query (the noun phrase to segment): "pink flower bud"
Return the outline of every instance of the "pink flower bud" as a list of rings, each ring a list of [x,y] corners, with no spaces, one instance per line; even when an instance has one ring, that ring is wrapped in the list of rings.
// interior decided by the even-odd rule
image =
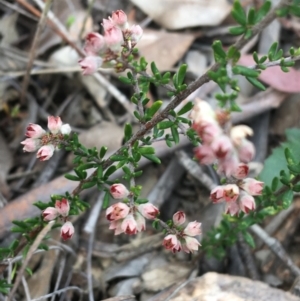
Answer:
[[[39,160],[41,161],[45,161],[50,159],[53,155],[55,149],[53,145],[44,145],[46,146],[42,146],[38,151],[37,154],[37,158],[41,159]]]
[[[239,213],[240,209],[239,204],[238,206],[237,202],[226,202],[225,207],[225,212],[226,214],[230,214],[232,216],[237,215]]]
[[[195,129],[202,140],[203,143],[205,144],[209,144],[223,133],[220,127],[217,123],[204,121],[197,125],[198,124],[194,124],[193,128]]]
[[[108,47],[113,51],[119,51],[120,48],[124,41],[122,31],[117,27],[115,26],[105,31],[105,40]]]
[[[186,253],[194,253],[192,252],[197,251],[200,245],[199,241],[195,238],[189,236],[185,236],[187,237],[184,237],[185,241],[182,245],[183,249]]]
[[[70,239],[73,235],[75,231],[73,226],[71,222],[67,221],[61,228],[61,236],[63,240],[67,240]]]
[[[34,124],[30,123],[27,128],[26,134],[25,135],[30,138],[41,138],[46,132],[42,127],[37,124]]]
[[[192,236],[200,235],[201,233],[201,223],[200,223],[196,221],[192,222],[190,222],[186,227],[183,232],[185,235]]]
[[[60,129],[61,134],[65,135],[69,135],[71,131],[71,128],[69,124],[63,124]]]
[[[248,165],[244,163],[240,163],[238,166],[238,167],[232,175],[237,179],[243,179],[248,175],[249,171],[249,167]]]
[[[140,232],[145,230],[146,228],[146,221],[143,215],[138,212],[136,212],[134,216],[136,221],[137,227],[137,232]]]
[[[124,233],[131,235],[136,234],[138,230],[137,229],[137,223],[135,219],[132,214],[128,214],[123,221],[121,227]]]
[[[224,197],[224,187],[222,186],[218,186],[216,187],[211,191],[210,198],[211,199],[213,203],[217,203],[221,202],[225,200]]]
[[[122,199],[126,198],[129,194],[129,192],[126,187],[122,184],[118,183],[119,184],[114,184],[110,186],[110,192],[113,197],[113,198],[118,199]]]
[[[109,19],[103,19],[103,21],[102,25],[104,29],[104,33],[105,32],[109,30],[114,27],[115,27],[115,25],[112,19],[111,18]]]
[[[138,25],[133,25],[130,29],[131,34],[131,38],[133,42],[137,43],[141,38],[143,34],[143,29]]]
[[[124,232],[121,226],[122,225],[122,221],[124,220],[113,220],[115,221],[111,221],[109,229],[111,230],[115,230],[115,233],[113,234],[118,235]]]
[[[59,214],[56,208],[52,207],[50,207],[46,208],[42,213],[42,216],[45,222],[46,221],[51,221],[57,218]]]
[[[85,75],[89,75],[95,73],[102,64],[102,60],[100,57],[96,56],[86,56],[85,58],[81,59],[78,61],[83,71],[82,74]]]
[[[119,202],[107,208],[106,213],[106,218],[110,221],[116,221],[124,218],[129,214],[130,208],[124,203]]]
[[[105,41],[104,36],[100,35],[100,34],[95,32],[91,32],[86,36],[86,40],[84,48],[84,50],[88,56],[94,56],[98,55],[99,51],[103,49],[105,46]]]
[[[33,152],[37,150],[41,147],[41,141],[38,139],[30,138],[28,138],[23,141],[20,143],[24,145],[23,149],[24,153],[25,151],[28,152]]]
[[[246,139],[245,138],[237,149],[239,160],[245,163],[246,163],[250,162],[253,158],[255,154],[255,148],[253,144],[253,143]]]
[[[248,211],[255,210],[256,207],[255,200],[252,196],[242,191],[239,200],[240,210],[246,213],[246,214],[250,212]]]
[[[244,190],[249,194],[254,196],[261,195],[262,193],[264,182],[261,182],[256,180],[252,178],[247,178],[243,180],[241,186],[240,184],[240,188]]]
[[[48,116],[48,127],[50,131],[52,134],[56,134],[60,131],[62,124],[61,118],[58,116],[54,117],[56,116]]]
[[[63,216],[64,217],[68,216],[70,208],[70,206],[68,200],[63,198],[60,202],[60,200],[56,200],[55,205],[55,207],[59,214]]]
[[[168,250],[172,250],[173,253],[181,251],[182,247],[181,248],[181,244],[176,235],[170,234],[166,236],[163,241],[163,246]]]
[[[229,184],[224,186],[224,197],[226,202],[235,202],[237,199],[239,195],[239,187],[237,185],[233,184]]]
[[[212,142],[211,147],[216,157],[220,159],[223,159],[229,155],[233,150],[233,146],[229,137],[225,135],[222,135],[220,136]]]
[[[119,10],[116,11],[112,13],[112,17],[111,18],[114,24],[118,26],[123,27],[125,24],[126,26],[127,20],[127,15],[123,12],[125,11]]]
[[[159,209],[150,203],[145,203],[147,204],[141,204],[137,206],[138,211],[146,218],[148,219],[152,219],[156,218],[156,217],[159,213]]]
[[[230,136],[235,146],[237,146],[237,147],[241,145],[242,141],[244,141],[247,136],[251,136],[253,135],[253,131],[250,127],[243,125],[233,126],[230,132]]]
[[[173,221],[176,226],[183,225],[181,224],[185,223],[186,217],[185,213],[183,211],[180,211],[176,212],[173,216]]]
[[[196,158],[198,159],[200,163],[205,165],[209,165],[215,162],[216,158],[213,151],[210,146],[204,144],[204,145],[199,146],[194,149],[194,153]]]
[[[224,173],[227,176],[225,177],[230,177],[236,170],[238,167],[239,161],[237,157],[235,152],[233,152],[223,159],[220,159],[218,164],[218,168],[217,172],[220,174]]]

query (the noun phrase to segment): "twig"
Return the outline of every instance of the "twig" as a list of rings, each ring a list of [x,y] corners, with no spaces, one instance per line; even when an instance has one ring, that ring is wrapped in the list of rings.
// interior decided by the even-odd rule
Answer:
[[[282,62],[294,62],[300,60],[300,56],[292,56],[284,58],[274,61],[269,61],[265,63],[259,65],[262,66],[262,65],[267,68],[275,66],[277,66],[281,65]],[[248,67],[246,68],[253,69],[262,69],[259,67],[260,66],[256,64]]]
[[[63,293],[64,293],[70,290],[74,290],[79,292],[81,294],[83,293],[82,289],[78,288],[80,287],[74,286],[69,286],[71,287],[67,287],[54,292],[37,298],[30,300],[33,301],[38,301],[52,297],[53,295],[57,295]]]
[[[22,283],[24,288],[26,299],[27,301],[31,301],[31,298],[27,282],[23,274],[22,279]]]
[[[284,249],[281,244],[278,240],[268,235],[259,225],[255,224],[250,227],[251,231],[256,234],[259,238],[263,240],[264,242],[273,252],[291,271],[295,276],[300,276],[300,269],[297,267],[289,256]]]
[[[49,12],[52,1],[53,0],[47,0],[40,18],[34,38],[31,48],[29,56],[29,60],[27,65],[26,72],[24,79],[23,78],[21,97],[19,102],[24,103],[25,95],[28,86],[30,75],[30,71],[32,67],[35,55],[37,44],[39,40],[40,34],[45,24],[48,12]]]
[[[95,236],[95,232],[97,221],[101,211],[103,203],[104,193],[105,192],[101,192],[93,209],[92,211],[91,209],[90,215],[84,228],[84,232],[88,234],[89,236],[88,244],[87,257],[86,259],[87,263],[87,277],[88,285],[89,297],[89,301],[94,301],[93,288],[92,266],[92,259],[93,247]]]
[[[60,261],[58,274],[56,278],[56,282],[53,290],[54,292],[57,291],[60,284],[60,283],[62,276],[65,266],[66,261],[66,257],[65,255],[61,261]],[[54,301],[55,299],[55,295],[53,295],[51,299],[51,301]]]
[[[13,287],[9,294],[7,299],[8,301],[12,300],[13,297],[18,287],[23,275],[26,268],[29,262],[29,261],[41,242],[50,230],[51,229],[53,224],[54,224],[54,221],[50,221],[41,231],[36,238],[34,242],[29,249],[25,259],[18,273]]]

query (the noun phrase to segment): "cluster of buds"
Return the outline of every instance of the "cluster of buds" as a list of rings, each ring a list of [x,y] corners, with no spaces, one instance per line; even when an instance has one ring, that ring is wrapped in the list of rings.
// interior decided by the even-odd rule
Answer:
[[[58,150],[58,147],[61,141],[64,140],[64,135],[70,134],[71,128],[69,124],[63,124],[60,117],[50,116],[48,118],[48,129],[51,131],[48,133],[39,125],[30,123],[27,128],[25,136],[29,137],[20,143],[24,145],[23,150],[25,152],[33,152],[37,151],[37,157],[42,161],[49,160],[52,156],[55,150]]]
[[[84,49],[86,56],[78,61],[83,71],[83,75],[91,74],[97,71],[97,70],[103,63],[112,62],[116,64],[120,55],[128,55],[140,39],[143,33],[142,28],[138,25],[134,25],[130,27],[127,21],[127,16],[121,9],[113,12],[111,17],[104,19],[102,24],[104,31],[104,35],[94,32],[89,33],[86,38]],[[128,53],[122,52],[121,54],[122,47],[126,48]]]
[[[232,175],[237,169],[240,162],[247,163],[251,161],[255,153],[255,149],[254,146],[246,137],[253,134],[252,129],[243,125],[232,127],[228,135],[225,132],[222,127],[224,120],[228,115],[224,112],[215,113],[209,104],[202,100],[196,100],[196,102],[190,116],[193,121],[193,127],[200,137],[202,141],[202,145],[196,148],[195,149],[195,156],[201,164],[210,165],[208,164],[218,163],[218,173],[224,174],[228,177]]]
[[[188,253],[196,251],[200,245],[199,241],[193,236],[201,235],[201,223],[196,221],[188,223],[186,227],[182,227],[186,220],[185,212],[179,211],[173,215],[173,221],[169,231],[168,230],[169,234],[165,237],[163,241],[163,245],[167,250],[171,250],[174,253],[178,252],[182,250]]]
[[[60,218],[62,219],[64,223],[62,227],[61,228],[61,236],[63,240],[67,240],[71,238],[73,236],[74,232],[74,228],[71,222],[67,220],[67,218],[69,214],[70,206],[68,200],[63,198],[62,200],[56,200],[55,205],[55,207],[49,207],[44,210],[42,214],[44,221],[51,221]]]
[[[106,211],[106,216],[109,222],[110,220],[110,225],[109,229],[114,230],[116,235],[123,233],[129,234],[131,235],[141,231],[145,230],[146,226],[146,219],[155,219],[159,212],[158,208],[150,203],[140,204],[135,204],[119,202],[109,207]],[[127,197],[130,193],[127,189],[123,184],[115,184],[110,187],[110,192],[113,197],[117,199],[123,199]]]
[[[225,201],[226,203],[225,213],[229,213],[231,215],[236,215],[240,212],[249,213],[249,211],[254,210],[256,206],[254,196],[262,195],[263,185],[264,183],[256,180],[252,178],[246,178],[248,174],[249,168],[246,164],[240,163],[238,167],[232,176],[235,181],[235,184],[229,184],[215,187],[211,192],[210,197],[213,203],[219,203]]]

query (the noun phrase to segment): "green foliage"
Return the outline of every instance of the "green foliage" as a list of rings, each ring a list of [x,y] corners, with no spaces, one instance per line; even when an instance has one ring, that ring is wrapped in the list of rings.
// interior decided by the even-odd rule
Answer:
[[[280,176],[280,173],[283,169],[284,173],[281,177],[288,174],[289,170],[286,160],[286,156],[287,152],[293,156],[292,160],[296,162],[300,162],[300,151],[299,153],[300,145],[300,130],[295,128],[296,129],[290,129],[286,130],[286,142],[282,143],[282,145],[274,149],[273,149],[272,153],[266,160],[262,171],[259,176],[262,181],[266,183],[266,185],[271,186],[273,178],[276,176]],[[284,151],[287,147],[288,151]],[[296,166],[294,165],[288,165],[291,166]],[[288,158],[291,160],[291,157]],[[289,175],[288,180],[289,182]]]

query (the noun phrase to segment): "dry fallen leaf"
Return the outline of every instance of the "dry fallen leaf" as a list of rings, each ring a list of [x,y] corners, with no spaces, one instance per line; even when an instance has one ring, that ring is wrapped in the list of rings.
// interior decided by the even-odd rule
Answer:
[[[262,71],[259,77],[261,81],[278,90],[282,92],[293,93],[300,93],[300,84],[299,86],[300,78],[300,72],[292,68],[288,68],[291,70],[287,73],[282,71],[279,66],[273,66],[275,67],[270,67]],[[255,64],[252,55],[242,55],[238,63],[245,66],[251,66]]]
[[[159,24],[165,28],[170,29],[180,29],[188,27],[205,26],[214,26],[220,24],[230,12],[231,6],[227,0],[156,0],[148,1],[132,0],[132,2]]]
[[[168,70],[172,68],[175,64],[186,52],[192,43],[195,37],[191,34],[187,34],[171,33],[161,31],[149,30],[145,30],[142,38],[138,44],[138,48],[142,56],[146,57],[148,62],[156,61],[155,62],[159,70]]]

